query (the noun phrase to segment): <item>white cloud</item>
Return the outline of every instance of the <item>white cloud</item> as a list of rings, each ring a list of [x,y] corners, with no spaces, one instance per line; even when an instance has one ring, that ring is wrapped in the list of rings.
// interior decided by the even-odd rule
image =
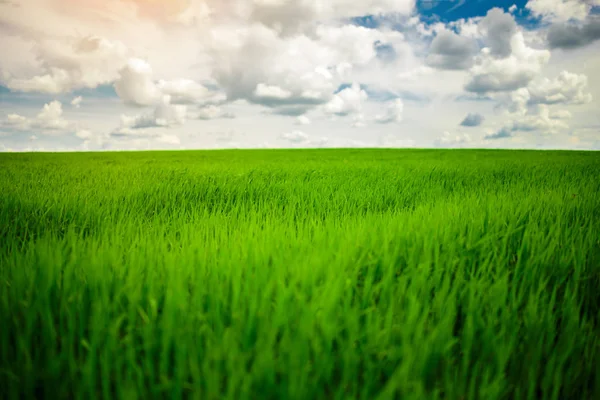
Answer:
[[[326,113],[340,116],[344,116],[352,114],[358,114],[362,109],[363,102],[367,100],[368,94],[362,89],[361,89],[359,84],[355,83],[352,86],[345,88],[334,95],[332,98],[323,108]]]
[[[529,102],[532,104],[585,104],[592,101],[592,95],[587,91],[588,85],[588,77],[582,74],[576,74],[566,71],[562,71],[557,78],[553,79],[544,78],[533,81],[528,87],[530,98]]]
[[[306,110],[329,101],[334,91],[353,71],[377,60],[376,42],[392,46],[398,46],[405,42],[400,32],[388,32],[351,25],[334,26],[320,25],[309,35],[279,36],[276,30],[270,29],[262,25],[251,24],[233,28],[225,25],[216,27],[212,30],[209,44],[210,66],[214,80],[224,88],[230,100],[241,99],[275,108],[292,106]]]
[[[432,75],[436,70],[428,66],[423,65],[416,68],[411,69],[397,74],[397,78],[401,81],[413,82],[422,81],[426,77]]]
[[[300,125],[309,125],[311,124],[311,120],[306,116],[305,115],[301,115],[297,117],[296,118],[295,124]]]
[[[353,121],[352,126],[355,128],[362,128],[366,126],[367,126],[367,124],[365,116],[361,113],[356,113],[352,118]]]
[[[395,99],[387,103],[385,107],[385,112],[376,116],[375,121],[382,124],[386,124],[396,122],[401,122],[403,114],[404,108],[404,102],[400,99]]]
[[[529,0],[526,6],[534,16],[541,17],[546,20],[555,21],[582,20],[586,18],[591,10],[593,1],[575,0]]]
[[[161,102],[155,108],[151,113],[146,113],[133,116],[121,115],[121,126],[113,133],[116,135],[130,135],[132,131],[138,129],[164,127],[170,127],[184,124],[186,120],[187,110],[187,106],[183,105],[175,105],[171,104],[169,96],[165,96]]]
[[[580,74],[576,74],[566,71],[562,71],[556,78],[552,79],[541,77],[535,79],[526,87],[513,91],[504,102],[510,112],[522,115],[528,114],[529,108],[539,105],[551,105],[555,104],[572,105],[580,105],[589,103],[593,100],[592,96],[588,91],[588,81],[587,76]]]
[[[239,19],[259,22],[286,36],[305,32],[313,27],[316,21],[323,21],[365,15],[374,15],[386,13],[393,13],[408,15],[414,10],[415,0],[366,0],[360,1],[346,0],[211,0],[207,2],[214,12],[237,16]]]
[[[40,62],[34,71],[4,70],[3,79],[7,87],[16,91],[49,93],[50,94],[67,93],[73,90],[83,88],[94,88],[99,85],[112,82],[117,76],[117,71],[125,63],[128,51],[125,45],[118,41],[110,41],[106,39],[94,36],[89,36],[78,39],[60,39],[48,38],[39,40],[30,50]]]
[[[532,48],[526,42],[523,32],[518,28],[513,16],[508,13],[504,13],[500,8],[492,8],[478,24],[478,29],[481,33],[487,46],[482,49],[480,53],[475,59],[475,64],[469,71],[469,78],[465,87],[467,91],[482,94],[490,92],[507,92],[517,90],[526,86],[541,73],[542,69],[548,62],[551,54],[548,50]]]
[[[532,114],[521,117],[513,121],[512,126],[512,131],[537,131],[543,133],[555,133],[558,131],[568,128],[568,124],[561,119],[552,118],[550,114],[550,108],[546,105],[538,105],[536,114]]]
[[[214,105],[208,105],[199,109],[198,113],[196,114],[196,118],[203,120],[209,120],[221,118],[227,118],[229,119],[234,118],[234,114],[224,111],[221,107]]]
[[[283,133],[281,136],[281,138],[295,144],[308,142],[308,135],[301,131],[295,130],[295,131]]]
[[[482,39],[482,34],[478,26],[479,22],[485,17],[473,17],[466,19],[462,18],[448,23],[445,29],[450,28],[456,31],[460,36],[475,39]]]
[[[529,109],[526,114],[520,115],[515,118],[504,125],[501,129],[494,133],[488,135],[484,138],[488,140],[512,138],[519,132],[529,133],[534,132],[544,135],[554,135],[565,131],[570,128],[566,120],[570,119],[570,113],[560,110],[551,113],[550,107],[545,104],[539,104],[532,109]]]
[[[29,119],[25,117],[18,114],[8,114],[4,123],[5,126],[16,129],[21,130],[27,129],[29,127],[30,123]]]
[[[557,111],[553,111],[550,115],[550,118],[555,119],[559,119],[568,120],[572,119],[573,116],[572,113],[567,110],[555,110]]]
[[[328,144],[329,139],[325,137],[318,138],[314,138],[299,130],[295,130],[290,132],[286,132],[280,135],[279,138],[295,146],[306,147],[322,147]]]
[[[22,131],[33,131],[48,135],[59,135],[68,133],[74,129],[76,125],[64,119],[62,105],[59,101],[53,101],[44,105],[35,118],[30,118],[14,113],[8,114],[4,121],[2,121],[2,127],[8,128],[13,130]]]
[[[555,121],[573,123],[574,127],[596,123],[594,104],[578,107],[597,97],[595,16],[577,11],[569,1],[529,1],[533,13],[546,19],[540,27],[516,25],[513,15],[524,15],[511,6],[510,14],[492,10],[486,16],[448,22],[427,23],[415,10],[413,0],[174,0],[161,2],[144,0],[19,0],[21,7],[0,7],[0,47],[12,56],[0,59],[0,84],[14,91],[71,94],[59,97],[68,105],[80,89],[112,84],[124,103],[148,108],[134,112],[102,93],[85,90],[85,111],[62,105],[60,116],[49,112],[36,123],[45,127],[34,128],[43,131],[93,132],[90,140],[105,137],[107,148],[146,146],[147,141],[173,146],[180,139],[184,146],[201,147],[206,144],[200,132],[249,126],[257,133],[237,138],[236,145],[281,144],[280,133],[295,128],[305,129],[310,122],[310,137],[302,145],[313,145],[325,135],[330,137],[328,144],[375,143],[387,135],[405,134],[402,144],[413,139],[418,147],[440,143],[438,134],[448,129],[455,140],[465,129],[456,126],[468,112],[486,116],[485,129],[510,128],[509,135],[526,135],[524,129],[557,130]],[[14,115],[1,123],[5,132],[31,130],[37,118],[28,105],[3,101],[6,114]],[[371,29],[354,25],[347,18],[371,14],[379,22]],[[113,131],[112,116],[128,114],[121,126]],[[86,123],[67,122],[62,112],[72,114]],[[559,48],[551,61],[546,47]],[[551,105],[546,118],[538,105]],[[561,49],[569,49],[569,57],[564,57]],[[501,108],[510,107],[511,113],[503,113]],[[348,125],[368,129],[352,130]],[[337,88],[354,85],[336,93]]]
[[[255,103],[273,106],[284,104],[317,104],[326,100],[333,87],[332,76],[322,72],[324,67],[330,63],[331,56],[328,50],[315,41],[305,36],[298,36],[283,39],[277,36],[276,32],[260,25],[253,25],[239,28],[235,30],[227,26],[216,27],[213,31],[213,36],[209,51],[213,79],[224,88],[230,100],[245,99]]]
[[[43,106],[41,111],[38,115],[34,123],[34,127],[39,127],[43,129],[54,130],[64,130],[69,124],[62,116],[63,112],[62,108],[62,104],[58,101],[53,101]]]
[[[79,130],[74,134],[79,138],[84,140],[88,140],[90,139],[94,136],[92,132],[88,130],[82,129],[80,130]]]
[[[508,110],[512,113],[517,113],[523,115],[527,113],[529,102],[531,98],[531,94],[527,88],[519,88],[509,94],[508,106]]]
[[[204,86],[190,79],[177,79],[173,80],[159,80],[156,86],[161,94],[170,96],[172,104],[196,104],[210,102],[221,102],[225,100],[225,96],[218,92],[213,92],[209,90]]]
[[[465,133],[459,133],[453,134],[445,130],[442,135],[438,138],[436,142],[438,147],[460,147],[467,144],[471,142],[472,140],[471,136]]]
[[[119,71],[119,78],[114,85],[116,92],[125,103],[134,105],[143,106],[151,105],[157,102],[160,97],[160,92],[153,80],[153,72],[151,67],[145,60],[134,58],[129,60],[126,66]]]
[[[292,95],[292,93],[277,86],[271,86],[261,83],[259,83],[256,88],[253,95],[260,99],[265,99],[282,100],[289,99]]]
[[[81,104],[83,100],[82,96],[77,96],[72,100],[70,104],[75,108],[80,108]]]
[[[546,65],[550,58],[550,52],[547,50],[538,50],[527,46],[524,41],[522,32],[517,32],[511,39],[511,44],[512,52],[507,58],[499,58],[493,57],[491,53],[485,49],[476,59],[476,64],[471,68],[469,81],[464,88],[468,91],[478,93],[510,91],[525,87],[536,77],[540,74],[543,66]]]
[[[153,71],[151,65],[143,59],[134,58],[129,60],[126,66],[119,71],[119,78],[114,85],[116,92],[123,101],[127,104],[139,106],[145,106],[156,105],[163,97],[168,95],[170,104],[185,105],[194,104],[217,103],[222,102],[226,99],[223,94],[217,91],[210,91],[204,86],[190,79],[181,78],[172,80],[163,80],[155,81]]]

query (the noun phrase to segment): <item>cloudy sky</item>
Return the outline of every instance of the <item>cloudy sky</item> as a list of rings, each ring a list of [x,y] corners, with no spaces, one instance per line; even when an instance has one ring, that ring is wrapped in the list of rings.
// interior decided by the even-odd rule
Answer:
[[[94,0],[0,0],[0,151],[311,147],[462,147],[600,149],[600,0]]]

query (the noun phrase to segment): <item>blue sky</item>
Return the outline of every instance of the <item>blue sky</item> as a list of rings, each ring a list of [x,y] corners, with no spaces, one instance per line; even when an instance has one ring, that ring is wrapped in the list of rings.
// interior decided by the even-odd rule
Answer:
[[[429,18],[445,22],[455,21],[462,18],[466,19],[474,17],[481,17],[486,15],[489,9],[497,7],[504,9],[507,13],[511,6],[516,5],[518,9],[522,10],[523,17],[527,17],[530,13],[524,8],[528,0],[434,0],[418,0],[417,7],[419,14],[424,18]]]
[[[455,147],[600,149],[596,100],[600,97],[599,0],[521,0],[517,1],[453,0],[440,1],[384,0],[357,2],[352,0],[274,1],[267,3],[256,0],[11,0],[0,2],[0,44],[6,57],[0,58],[0,151],[221,148],[226,147]]]
[[[523,27],[527,29],[534,29],[540,26],[543,22],[541,18],[533,15],[526,7],[527,0],[514,0],[510,1],[500,0],[418,0],[416,3],[417,14],[421,21],[427,24],[439,22],[447,23],[463,19],[468,19],[478,17],[484,17],[491,8],[501,8],[507,13],[512,6],[516,6],[517,10],[514,14],[515,20]],[[373,28],[379,27],[386,22],[386,15],[366,15],[352,18],[352,22],[358,25]],[[404,23],[401,22],[396,25],[399,30],[404,30]]]

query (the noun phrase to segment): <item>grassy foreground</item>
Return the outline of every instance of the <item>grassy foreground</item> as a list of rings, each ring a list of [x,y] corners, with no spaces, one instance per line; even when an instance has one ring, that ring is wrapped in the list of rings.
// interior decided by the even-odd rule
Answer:
[[[351,399],[600,399],[600,153],[488,151],[315,150],[311,151],[248,151],[75,154],[0,154],[0,398],[46,398]]]

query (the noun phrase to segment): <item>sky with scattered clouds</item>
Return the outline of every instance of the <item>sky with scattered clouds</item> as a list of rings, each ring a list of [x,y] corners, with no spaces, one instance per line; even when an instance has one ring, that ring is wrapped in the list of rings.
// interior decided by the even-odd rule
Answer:
[[[561,149],[600,149],[600,0],[97,0],[0,0],[0,151],[57,151],[162,149],[354,147],[445,147]]]

